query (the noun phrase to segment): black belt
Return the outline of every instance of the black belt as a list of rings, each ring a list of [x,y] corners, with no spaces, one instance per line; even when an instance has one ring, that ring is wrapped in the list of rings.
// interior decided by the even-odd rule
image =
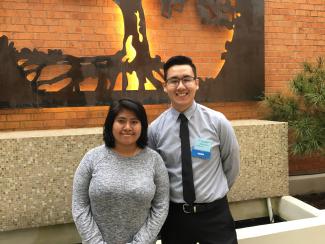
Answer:
[[[192,204],[182,203],[178,203],[170,202],[170,211],[180,211],[187,214],[193,214],[207,211],[215,208],[224,204],[227,200],[226,196],[224,197],[216,200],[210,203],[196,203]]]

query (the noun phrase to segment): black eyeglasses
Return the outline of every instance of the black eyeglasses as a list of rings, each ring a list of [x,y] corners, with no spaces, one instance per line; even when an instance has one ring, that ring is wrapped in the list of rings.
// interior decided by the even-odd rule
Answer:
[[[196,78],[191,76],[185,76],[181,78],[177,77],[173,77],[171,78],[166,80],[167,85],[171,86],[172,87],[178,87],[180,83],[181,82],[182,82],[184,86],[188,86],[189,85],[194,81],[195,81]]]

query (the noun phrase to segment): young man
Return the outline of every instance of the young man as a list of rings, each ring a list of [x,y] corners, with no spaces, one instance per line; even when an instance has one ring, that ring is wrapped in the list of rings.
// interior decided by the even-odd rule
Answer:
[[[164,64],[164,90],[168,95],[171,101],[171,107],[160,115],[149,127],[149,146],[158,151],[164,160],[169,173],[170,183],[170,207],[168,216],[161,232],[162,242],[164,244],[211,244],[237,244],[237,239],[233,219],[230,212],[226,195],[233,184],[239,172],[239,146],[233,129],[229,121],[219,112],[210,109],[195,102],[195,95],[199,87],[195,66],[190,58],[183,56],[173,56]]]

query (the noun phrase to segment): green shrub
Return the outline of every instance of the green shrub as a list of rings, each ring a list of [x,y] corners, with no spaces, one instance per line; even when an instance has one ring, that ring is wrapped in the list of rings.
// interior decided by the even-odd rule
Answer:
[[[290,83],[290,87],[292,91],[292,96],[280,94],[266,96],[264,102],[270,111],[266,119],[288,122],[289,128],[293,137],[292,143],[290,143],[290,150],[292,154],[310,154],[316,152],[324,154],[325,152],[325,68],[324,59],[320,57],[314,65],[307,62],[303,64],[303,69]]]

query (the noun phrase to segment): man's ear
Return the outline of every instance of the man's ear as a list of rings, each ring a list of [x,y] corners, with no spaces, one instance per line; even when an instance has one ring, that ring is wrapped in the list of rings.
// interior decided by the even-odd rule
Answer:
[[[199,88],[199,79],[197,77],[195,81],[197,87],[196,88],[197,91]]]
[[[166,83],[163,83],[163,88],[165,93],[167,93]]]

